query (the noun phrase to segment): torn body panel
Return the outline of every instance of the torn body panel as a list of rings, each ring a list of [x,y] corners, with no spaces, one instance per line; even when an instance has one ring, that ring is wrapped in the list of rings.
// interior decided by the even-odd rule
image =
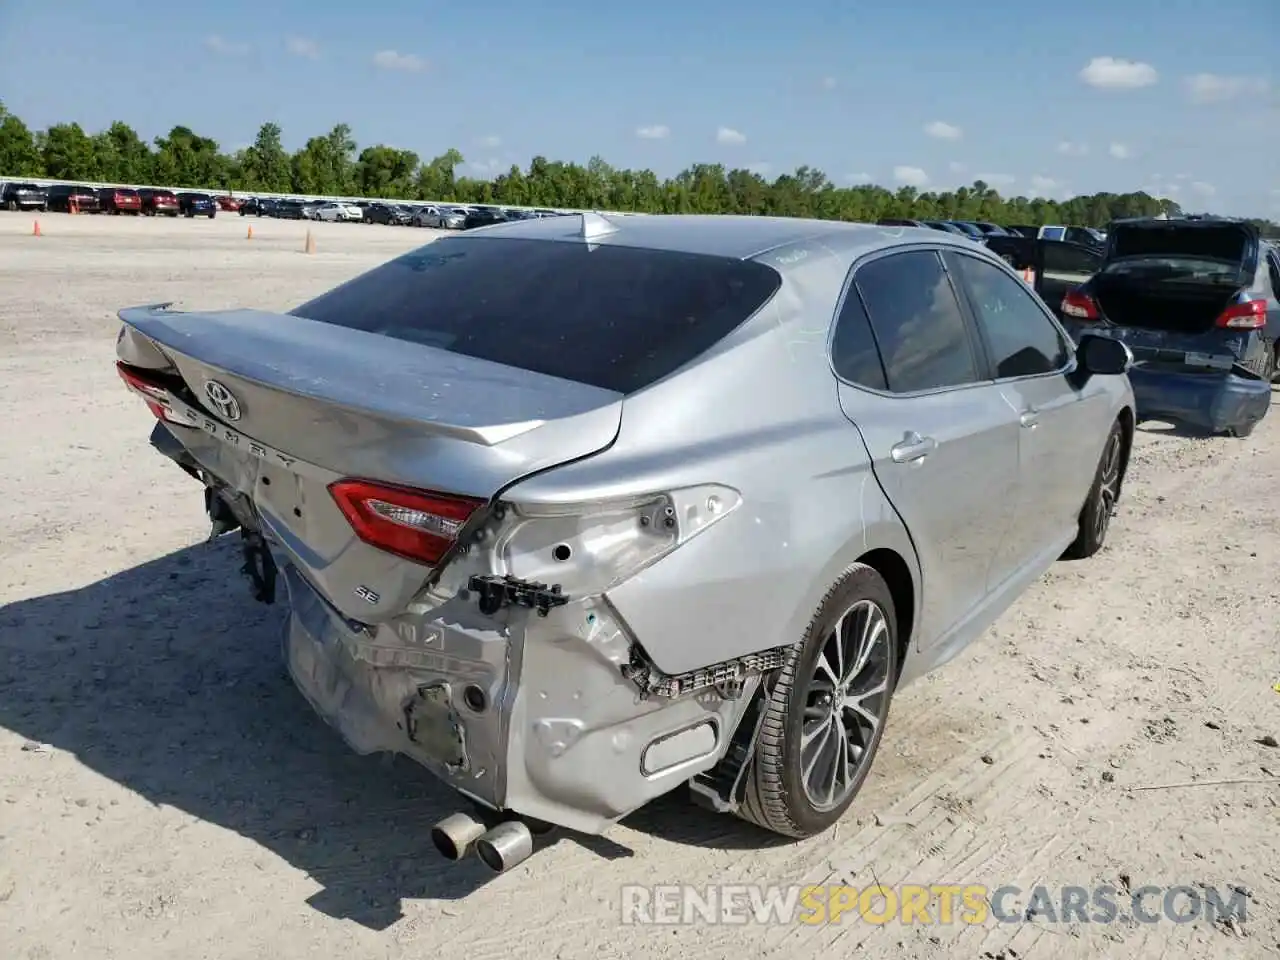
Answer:
[[[488,616],[465,590],[449,599],[428,598],[394,621],[361,632],[344,623],[291,565],[285,575],[294,612],[286,628],[285,653],[293,679],[318,713],[359,753],[390,751],[408,755],[464,795],[488,807],[594,833],[718,762],[760,679],[747,675],[739,697],[731,700],[708,688],[670,699],[646,698],[622,669],[633,658],[633,643],[603,601],[578,601],[550,610],[545,618],[525,607],[509,606]],[[666,751],[655,770],[653,756]]]

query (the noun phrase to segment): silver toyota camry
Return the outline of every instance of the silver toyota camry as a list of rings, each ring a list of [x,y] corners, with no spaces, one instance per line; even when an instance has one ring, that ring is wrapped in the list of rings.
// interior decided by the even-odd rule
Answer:
[[[543,827],[597,833],[650,800],[686,784],[697,800],[793,838],[822,832],[844,814],[867,776],[899,688],[958,654],[1060,557],[1086,558],[1101,548],[1124,479],[1134,424],[1129,351],[1120,341],[1086,336],[1075,347],[1037,295],[993,253],[940,231],[794,219],[586,214],[489,226],[426,244],[281,315],[256,311],[178,312],[163,304],[122,310],[118,372],[158,418],[151,442],[201,482],[215,536],[238,534],[252,588],[259,600],[288,599],[283,648],[292,677],[311,704],[358,752],[393,751],[415,758],[458,792],[460,811],[434,828],[436,847],[455,860],[472,850],[497,871],[523,860]]]

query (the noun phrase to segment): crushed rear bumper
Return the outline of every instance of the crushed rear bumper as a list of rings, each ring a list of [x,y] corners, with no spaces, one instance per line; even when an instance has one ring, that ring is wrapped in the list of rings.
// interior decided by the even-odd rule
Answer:
[[[1139,420],[1167,417],[1214,433],[1245,432],[1268,414],[1272,397],[1271,384],[1237,366],[1229,371],[1206,370],[1202,371],[1164,369],[1138,364],[1129,372]]]
[[[455,598],[379,626],[364,628],[343,619],[281,554],[278,558],[292,609],[283,637],[285,659],[295,683],[320,716],[358,753],[393,752],[409,756],[463,795],[483,806],[598,835],[620,818],[715,766],[725,751],[758,686],[759,676],[749,678],[737,699],[724,699],[709,689],[676,698],[643,697],[622,668],[631,654],[631,641],[605,605],[582,600],[551,610],[547,617],[507,610],[492,618],[478,611],[474,599]]]

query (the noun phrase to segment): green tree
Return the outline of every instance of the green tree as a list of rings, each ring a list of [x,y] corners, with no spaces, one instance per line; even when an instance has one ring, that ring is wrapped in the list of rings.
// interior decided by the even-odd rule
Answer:
[[[240,176],[238,185],[243,189],[270,192],[286,192],[291,188],[292,170],[289,157],[282,144],[282,131],[280,126],[269,121],[260,127],[254,144],[246,149],[240,159]]]
[[[0,100],[0,175],[27,176],[39,176],[44,173],[42,156],[32,132],[21,119],[7,111]]]
[[[155,141],[154,177],[158,184],[175,187],[214,188],[231,186],[226,181],[230,165],[227,158],[220,153],[217,141],[197,135],[186,126],[175,126],[166,137],[158,137]]]
[[[45,132],[41,145],[44,173],[50,178],[68,180],[93,179],[97,173],[94,143],[78,123],[53,125]]]
[[[253,145],[231,156],[221,153],[217,143],[181,125],[156,140],[154,152],[122,121],[91,137],[77,124],[60,124],[35,133],[0,104],[0,177],[31,176],[170,186],[355,197],[359,196],[662,213],[740,214],[807,217],[866,222],[888,217],[922,219],[982,219],[998,223],[1104,225],[1119,218],[1181,212],[1176,201],[1143,193],[1102,193],[1065,199],[1004,195],[982,180],[950,191],[921,191],[908,186],[892,191],[876,185],[836,186],[822,171],[806,165],[768,179],[761,172],[700,162],[664,181],[652,171],[616,168],[597,155],[584,164],[533,157],[525,168],[515,164],[491,179],[456,175],[464,156],[452,147],[424,162],[412,151],[380,143],[359,151],[349,126],[340,123],[325,134],[311,138],[290,157],[284,150],[279,124],[263,123]],[[1280,225],[1261,218],[1254,221],[1271,236],[1280,235]]]

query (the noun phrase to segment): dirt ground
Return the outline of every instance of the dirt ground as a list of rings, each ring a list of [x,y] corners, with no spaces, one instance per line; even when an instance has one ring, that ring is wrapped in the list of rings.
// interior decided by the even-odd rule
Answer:
[[[294,691],[277,657],[282,611],[251,602],[231,544],[208,546],[198,487],[146,445],[152,419],[112,370],[118,307],[173,299],[183,307],[284,309],[431,236],[431,231],[359,225],[312,225],[317,252],[304,254],[305,224],[225,216],[196,222],[43,215],[38,239],[29,216],[0,214],[0,722],[0,956],[14,960],[303,957],[658,958],[881,956],[922,957],[1260,957],[1280,953],[1280,647],[1280,418],[1273,415],[1247,440],[1187,437],[1158,424],[1141,428],[1127,490],[1106,551],[1090,561],[1060,564],[959,660],[899,694],[876,768],[855,808],[833,832],[802,844],[785,843],[671,796],[623,822],[606,839],[562,836],[511,873],[494,878],[477,862],[447,865],[430,846],[428,826],[459,806],[431,777],[407,761],[354,757]],[[622,925],[619,889],[625,884],[830,883],[1084,886],[1201,885],[1248,892],[1246,923],[1117,923],[749,925]]]

